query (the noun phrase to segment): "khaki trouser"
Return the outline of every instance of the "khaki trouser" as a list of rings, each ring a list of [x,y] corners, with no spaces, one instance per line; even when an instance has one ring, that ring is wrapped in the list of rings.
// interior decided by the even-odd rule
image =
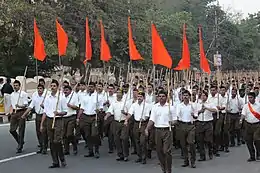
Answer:
[[[55,121],[54,128],[52,128],[53,118],[46,117],[47,125],[47,130],[48,136],[50,143],[50,149],[53,162],[53,164],[59,164],[59,160],[61,162],[65,162],[65,157],[63,151],[63,147],[62,143],[63,137],[63,118],[55,118]]]
[[[251,158],[260,157],[260,122],[252,124],[250,123],[245,122],[245,138],[246,142],[250,155]]]
[[[76,115],[73,115],[69,117],[63,117],[63,129],[64,137],[63,135],[64,143],[64,148],[65,152],[69,152],[69,144],[72,143],[73,149],[75,152],[77,149],[77,145],[76,138],[74,134],[74,130],[76,127]]]
[[[124,123],[124,121],[119,122],[117,121],[113,121],[113,130],[115,143],[118,157],[122,158],[123,157],[128,157],[129,155],[129,126],[125,126]]]
[[[196,154],[195,137],[195,125],[191,123],[187,123],[179,121],[179,131],[181,135],[179,136],[180,138],[180,142],[182,149],[185,163],[189,163],[189,151],[190,151],[191,156],[190,158],[191,164],[194,164],[196,159]],[[189,150],[188,149],[189,146]]]
[[[205,151],[205,144],[208,148],[208,153],[212,158],[213,152],[213,122],[211,121],[205,122],[207,121],[197,121],[196,124],[196,132],[197,140],[199,147],[200,156],[203,160],[204,159],[206,158]]]
[[[172,133],[169,129],[168,127],[166,128],[154,128],[156,129],[155,131],[156,149],[159,161],[160,161],[161,168],[163,172],[170,173],[171,173],[172,169]]]
[[[141,127],[139,129],[139,126],[140,122],[136,121],[135,120],[133,131],[134,136],[135,140],[136,149],[138,157],[143,160],[145,160],[147,155],[148,139],[148,138],[145,134],[145,129],[147,125],[148,121],[144,122],[141,123]]]
[[[108,139],[108,143],[109,151],[113,151],[114,149],[115,144],[114,143],[113,127],[114,116],[110,116],[107,120],[104,121],[104,132],[106,137],[107,135]]]
[[[39,145],[40,145],[40,149],[43,150],[47,150],[48,144],[47,126],[47,124],[45,120],[43,124],[43,129],[41,133],[40,129],[42,116],[44,114],[36,114],[35,125],[36,129],[36,133]]]
[[[239,123],[241,116],[240,117],[239,113],[235,114],[230,114],[232,113],[229,114],[230,118],[230,141],[231,145],[235,145],[235,136],[237,139],[237,143],[240,144],[241,142],[241,124]]]
[[[15,114],[15,110],[11,116],[10,123],[10,127],[9,131],[14,138],[18,144],[18,149],[22,149],[24,144],[24,139],[26,123],[26,119],[22,119],[21,117],[25,111],[24,109],[22,110],[17,110]],[[18,132],[17,134],[17,130],[18,128]]]
[[[95,152],[99,152],[100,138],[99,127],[100,122],[100,118],[98,116],[96,121],[96,115],[89,115],[83,114],[81,117],[80,121],[81,121],[80,125],[81,127],[79,128],[83,129],[85,135],[86,141],[87,139],[88,145],[89,153],[93,153],[93,148],[95,148]]]
[[[131,147],[133,150],[133,152],[136,152],[136,147],[135,143],[137,143],[135,141],[133,129],[134,129],[134,118],[132,115],[131,118],[130,117],[128,125],[129,127],[129,135],[131,143]]]

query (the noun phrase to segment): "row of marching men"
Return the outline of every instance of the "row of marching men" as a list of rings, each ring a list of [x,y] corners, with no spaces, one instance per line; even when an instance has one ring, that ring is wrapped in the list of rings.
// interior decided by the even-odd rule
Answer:
[[[216,86],[210,86],[210,94],[205,91],[200,92],[200,96],[192,96],[188,90],[180,89],[178,93],[179,99],[175,101],[168,103],[168,95],[163,88],[159,89],[155,95],[152,84],[147,85],[147,94],[144,93],[144,86],[130,91],[117,89],[112,85],[107,86],[107,92],[103,92],[103,85],[90,82],[86,92],[85,84],[81,83],[75,87],[75,93],[69,84],[64,84],[62,93],[58,93],[59,83],[54,79],[50,86],[51,90],[50,94],[45,94],[44,81],[39,81],[38,91],[33,95],[32,100],[27,110],[27,94],[24,92],[19,92],[20,86],[19,80],[14,82],[15,93],[11,95],[12,105],[10,131],[18,143],[17,153],[22,152],[24,141],[25,117],[33,109],[35,109],[36,117],[37,136],[40,144],[40,152],[45,155],[49,138],[51,152],[53,163],[49,168],[54,168],[66,165],[64,154],[69,154],[69,144],[72,143],[74,154],[77,154],[77,139],[74,132],[76,127],[76,134],[81,134],[87,143],[89,152],[84,157],[94,157],[99,158],[99,148],[104,131],[108,137],[109,147],[109,153],[116,149],[118,161],[128,161],[129,151],[129,137],[133,148],[133,153],[137,153],[138,158],[136,162],[146,163],[146,159],[151,157],[151,152],[155,146],[162,170],[167,173],[171,172],[173,138],[178,141],[181,147],[184,160],[183,167],[190,166],[195,169],[196,153],[196,141],[198,146],[200,155],[199,161],[206,161],[205,146],[207,146],[209,159],[212,159],[214,155],[218,157],[222,146],[227,153],[230,142],[234,146],[236,137],[238,146],[241,140],[241,123],[245,128],[245,138],[250,154],[249,162],[259,159],[259,119],[256,114],[260,112],[259,103],[255,102],[256,95],[252,92],[247,94],[248,100],[248,104],[243,103],[237,95],[237,91],[233,87],[230,100],[226,98],[226,94],[225,87],[221,87],[219,94]],[[18,133],[15,131],[19,127]],[[240,113],[242,110],[242,117]]]

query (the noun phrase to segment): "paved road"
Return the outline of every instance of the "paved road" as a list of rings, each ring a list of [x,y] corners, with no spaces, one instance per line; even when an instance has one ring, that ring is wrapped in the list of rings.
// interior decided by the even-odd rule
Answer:
[[[101,158],[97,160],[93,158],[84,158],[83,156],[87,150],[83,148],[82,144],[79,149],[79,156],[68,156],[67,159],[68,167],[52,170],[47,168],[51,163],[51,159],[49,155],[42,156],[34,153],[37,149],[37,146],[35,134],[35,128],[34,123],[27,123],[25,151],[20,155],[16,155],[15,152],[16,144],[8,132],[9,127],[0,125],[0,173],[11,173],[15,172],[24,173],[35,172],[40,173],[44,173],[48,172],[53,173],[59,172],[66,173],[83,173],[88,172],[95,173],[99,173],[103,172],[108,173],[134,173],[132,172],[141,173],[139,172],[148,173],[160,173],[161,171],[154,153],[153,154],[154,156],[152,160],[149,160],[147,165],[134,164],[135,156],[131,156],[129,163],[115,161],[115,155],[109,155],[107,152],[106,142],[101,150]],[[182,161],[180,157],[179,151],[174,151],[173,166],[173,172],[182,173],[256,173],[260,173],[260,162],[247,163],[248,154],[244,145],[243,147],[236,147],[231,149],[231,153],[222,153],[220,158],[215,158],[214,160],[201,163],[197,163],[197,169],[185,168],[181,168]]]

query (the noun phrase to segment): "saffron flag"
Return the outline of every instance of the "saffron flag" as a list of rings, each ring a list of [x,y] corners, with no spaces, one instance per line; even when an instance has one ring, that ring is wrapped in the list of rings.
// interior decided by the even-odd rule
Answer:
[[[102,22],[102,20],[100,20],[101,37],[100,53],[100,58],[103,62],[104,61],[108,62],[112,57],[110,51],[110,49],[105,39],[105,35],[104,28]]]
[[[84,62],[86,65],[87,61],[90,61],[92,57],[92,46],[91,42],[90,31],[89,27],[88,18],[86,18],[86,30],[85,32],[86,36],[85,40],[86,38],[85,49],[85,60]]]
[[[183,39],[182,54],[182,58],[179,63],[177,67],[173,69],[176,70],[185,70],[190,68],[190,53],[189,49],[188,42],[186,34],[186,24],[184,24],[183,27]]]
[[[136,61],[137,60],[143,60],[142,56],[141,56],[136,47],[133,37],[131,25],[130,17],[128,17],[128,25],[129,41],[128,39],[129,43],[129,52],[130,60]]]
[[[44,43],[44,42],[41,36],[36,23],[36,19],[34,19],[34,56],[37,60],[41,61],[45,61],[44,60],[46,56],[45,48]]]
[[[59,23],[57,19],[56,20],[56,24],[57,34],[58,46],[58,50],[59,56],[61,56],[66,55],[66,51],[68,43],[68,37],[66,33],[62,27]]]
[[[202,70],[206,73],[210,74],[211,72],[209,64],[205,54],[203,43],[202,34],[202,29],[200,25],[199,27],[199,37],[200,53],[200,66]]]
[[[159,35],[154,24],[153,23],[151,28],[152,30],[152,57],[153,63],[154,65],[158,64],[164,66],[168,68],[171,68],[172,66],[172,59],[169,54],[164,45],[164,44]]]

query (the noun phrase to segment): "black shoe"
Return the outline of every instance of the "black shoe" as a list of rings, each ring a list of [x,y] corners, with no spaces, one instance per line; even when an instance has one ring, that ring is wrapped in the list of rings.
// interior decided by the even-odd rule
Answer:
[[[100,155],[97,151],[94,155],[94,156],[96,159],[100,158]]]
[[[141,158],[137,158],[139,159],[135,160],[136,163],[139,163],[143,160]]]
[[[60,163],[62,164],[61,165],[63,168],[67,166],[66,162],[64,161]]]
[[[237,146],[241,146],[241,142],[239,142],[238,141]]]
[[[199,162],[206,161],[206,158],[204,157],[202,158],[201,158],[198,160]]]
[[[125,159],[122,157],[118,157],[117,156],[116,161],[123,161]]]
[[[256,160],[260,160],[260,156],[258,156],[257,155]]]
[[[194,162],[192,165],[191,163],[191,168],[196,168],[196,166]]]
[[[228,153],[230,152],[228,148],[225,148],[225,152]]]
[[[242,140],[242,144],[245,144],[245,142],[246,141]]]
[[[113,150],[109,150],[108,153],[111,154],[115,152]]]
[[[213,159],[213,155],[211,153],[209,156],[210,161],[211,160]]]
[[[128,157],[124,157],[124,161],[126,162],[129,161]]]
[[[94,153],[90,153],[86,155],[83,156],[86,157],[94,157]]]
[[[22,149],[17,149],[16,154],[22,153]]]
[[[190,165],[188,164],[190,163],[186,162],[182,165],[180,166],[184,167],[188,167]]]
[[[143,159],[142,162],[142,164],[146,164],[146,159]]]
[[[224,147],[222,145],[219,149],[219,151],[224,151]]]
[[[213,154],[217,157],[220,157],[220,154],[218,153]]]
[[[50,168],[59,168],[61,166],[58,164],[52,164],[52,165],[48,167]]]
[[[78,153],[77,149],[76,151],[75,149],[73,152],[74,155],[77,155]]]
[[[43,149],[42,154],[45,155],[47,154],[47,149]]]
[[[70,152],[66,151],[65,153],[64,151],[64,155],[70,155]]]
[[[257,160],[254,158],[250,158],[246,161],[248,162],[252,162]]]
[[[40,154],[42,153],[42,149],[39,150],[35,153]]]

